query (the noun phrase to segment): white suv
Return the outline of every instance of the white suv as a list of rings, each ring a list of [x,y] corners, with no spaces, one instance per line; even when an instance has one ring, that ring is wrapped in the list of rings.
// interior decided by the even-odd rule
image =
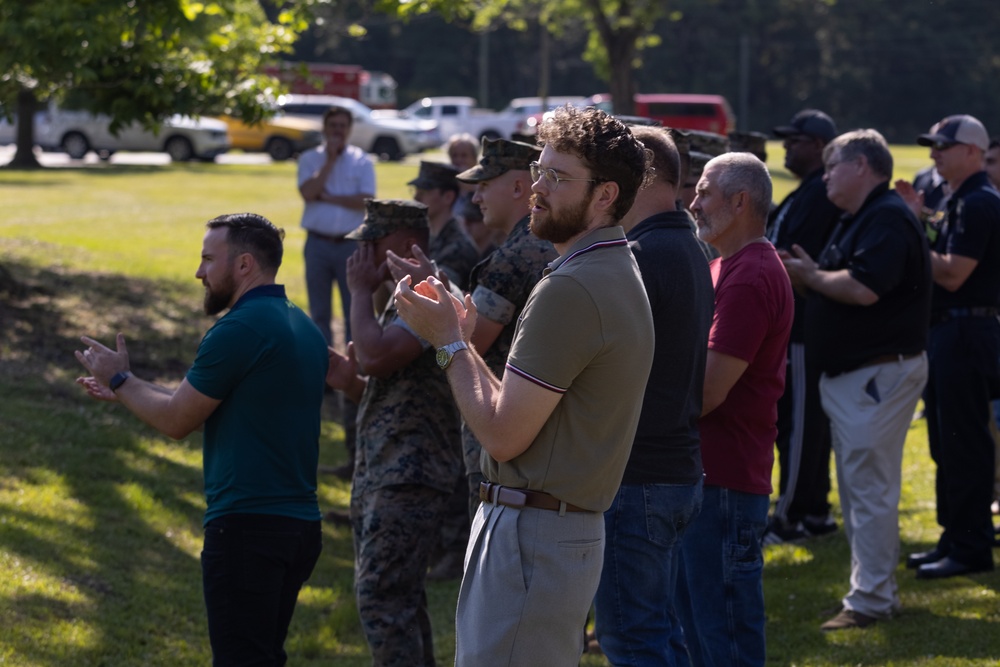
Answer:
[[[94,151],[103,159],[118,151],[162,151],[168,153],[173,161],[185,161],[196,159],[210,161],[230,148],[226,124],[217,119],[175,115],[164,121],[158,133],[147,130],[137,123],[126,125],[116,136],[110,132],[110,118],[103,115],[94,115],[85,111],[70,111],[51,106],[35,116],[35,141],[44,150],[65,152],[73,159],[81,159],[90,151]]]
[[[353,116],[353,125],[349,142],[367,152],[377,154],[381,159],[401,160],[408,154],[440,146],[442,141],[435,122],[396,118],[374,118],[371,109],[357,100],[334,96],[289,94],[278,98],[277,108],[286,116],[310,118],[321,121],[324,113],[333,105],[349,109]]]

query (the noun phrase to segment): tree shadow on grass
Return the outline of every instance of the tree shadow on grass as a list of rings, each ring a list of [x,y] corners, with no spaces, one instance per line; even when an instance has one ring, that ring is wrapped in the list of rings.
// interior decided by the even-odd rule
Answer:
[[[5,265],[16,282],[0,298],[0,503],[3,514],[0,538],[10,568],[26,577],[9,601],[14,623],[5,623],[3,643],[36,664],[178,664],[206,662],[207,641],[178,650],[172,628],[203,624],[196,543],[200,541],[202,481],[198,437],[172,444],[148,430],[118,405],[92,402],[73,381],[83,370],[74,357],[81,334],[95,335],[112,345],[114,332],[122,330],[136,343],[130,351],[134,370],[144,378],[180,381],[208,321],[199,314],[196,290],[167,283],[67,271],[8,261]],[[88,641],[72,642],[66,638],[83,636]],[[161,661],[173,653],[177,660]]]
[[[7,278],[0,289],[0,645],[25,664],[170,666],[210,662],[200,581],[201,524],[204,507],[199,434],[174,443],[141,424],[121,406],[90,400],[73,380],[84,371],[73,356],[84,333],[111,345],[118,330],[126,334],[132,367],[139,376],[173,386],[182,379],[212,318],[201,316],[201,293],[195,285],[80,272],[6,259]],[[324,557],[308,586],[318,591],[312,604],[299,605],[288,643],[296,664],[319,664],[339,655],[364,653],[353,608],[350,533],[327,527]],[[320,449],[341,452],[342,446],[324,441]],[[339,623],[331,640],[330,619]]]

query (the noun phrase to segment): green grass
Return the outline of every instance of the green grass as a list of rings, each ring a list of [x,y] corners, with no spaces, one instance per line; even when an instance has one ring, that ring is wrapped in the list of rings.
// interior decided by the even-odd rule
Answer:
[[[201,286],[193,279],[205,220],[222,213],[249,209],[266,215],[288,231],[286,259],[279,278],[303,307],[300,210],[292,164],[259,166],[187,165],[147,168],[106,166],[25,173],[0,170],[0,265],[18,279],[20,290],[0,294],[0,664],[21,666],[78,665],[172,666],[209,664],[209,654],[200,589],[201,515],[203,511],[200,441],[196,436],[176,443],[150,431],[119,406],[91,402],[76,388],[78,335],[88,333],[108,341],[118,329],[127,333],[133,365],[140,376],[179,382],[210,319],[200,315]],[[901,567],[898,578],[905,611],[899,619],[864,632],[820,633],[817,626],[846,590],[850,557],[841,532],[800,546],[768,547],[765,575],[770,665],[833,666],[845,665],[994,666],[1000,658],[1000,573],[940,582],[917,582]],[[352,600],[352,544],[347,530],[324,525],[324,554],[300,600],[288,642],[291,665],[370,665]],[[907,445],[902,506],[903,554],[929,547],[937,534],[933,513],[933,474],[922,420],[914,423]],[[429,585],[440,664],[452,662],[455,583]],[[406,197],[416,164],[378,165],[379,197]],[[322,462],[334,465],[343,459],[342,432],[332,419],[323,421]],[[348,487],[326,476],[321,479],[321,505],[346,507]],[[896,148],[899,175],[907,176],[927,162],[925,149]],[[777,199],[796,185],[781,169],[781,149],[769,145]],[[582,663],[596,667],[606,662],[590,655]]]

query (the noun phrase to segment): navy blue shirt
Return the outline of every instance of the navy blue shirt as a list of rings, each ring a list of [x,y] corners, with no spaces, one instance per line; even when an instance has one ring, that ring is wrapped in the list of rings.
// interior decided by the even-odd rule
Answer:
[[[941,254],[952,254],[975,259],[978,263],[962,286],[958,290],[951,292],[935,284],[933,292],[932,313],[939,314],[948,309],[994,307],[1000,304],[1000,194],[989,182],[986,173],[982,171],[972,175],[964,181],[948,202],[945,217],[932,249]]]
[[[692,231],[687,213],[682,211],[668,211],[643,220],[627,233],[650,302],[655,336],[653,363],[643,398],[642,408],[632,450],[623,478],[623,484],[665,483],[670,484],[694,484],[702,475],[698,421],[701,411],[708,337],[714,308],[714,292],[707,260]]]

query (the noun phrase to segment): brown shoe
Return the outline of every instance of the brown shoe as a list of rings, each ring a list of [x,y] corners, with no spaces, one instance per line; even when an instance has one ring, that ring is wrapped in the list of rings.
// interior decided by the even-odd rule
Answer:
[[[821,631],[828,631],[857,628],[865,628],[875,624],[878,619],[854,610],[844,608],[835,616],[821,625]]]

